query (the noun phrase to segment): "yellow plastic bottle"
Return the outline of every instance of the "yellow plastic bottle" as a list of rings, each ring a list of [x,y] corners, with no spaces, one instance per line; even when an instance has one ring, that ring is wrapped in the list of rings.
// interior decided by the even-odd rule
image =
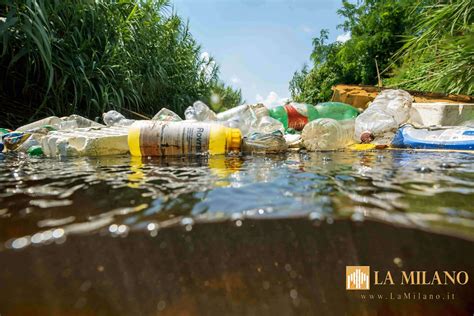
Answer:
[[[212,123],[194,122],[187,122],[137,121],[130,126],[128,134],[128,143],[131,155],[136,156],[161,156],[207,154],[213,155],[222,154],[235,151],[240,151],[241,141],[242,137],[239,129],[231,128]]]

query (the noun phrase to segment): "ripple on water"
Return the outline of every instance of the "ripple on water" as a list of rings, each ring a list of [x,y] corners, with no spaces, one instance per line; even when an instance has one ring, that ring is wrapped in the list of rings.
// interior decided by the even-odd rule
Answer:
[[[191,230],[196,220],[229,220],[237,227],[241,227],[247,217],[281,217],[304,216],[318,225],[330,223],[337,217],[347,217],[356,222],[372,217],[392,222],[457,231],[473,236],[474,223],[474,156],[466,153],[453,153],[393,151],[362,152],[290,153],[283,155],[255,156],[242,157],[154,158],[137,159],[126,156],[93,158],[49,159],[28,159],[7,155],[0,162],[0,241],[11,248],[20,249],[33,244],[41,244],[50,239],[48,234],[85,234],[95,232],[106,232],[114,236],[126,236],[130,230],[143,229],[155,237],[163,226],[181,224],[187,232]]]

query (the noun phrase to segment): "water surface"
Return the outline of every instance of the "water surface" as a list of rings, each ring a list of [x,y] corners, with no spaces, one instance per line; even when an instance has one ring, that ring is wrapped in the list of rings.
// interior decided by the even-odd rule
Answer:
[[[192,226],[195,222],[229,220],[242,222],[247,218],[301,217],[330,223],[338,218],[348,218],[355,221],[373,218],[391,223],[404,225],[472,238],[474,233],[474,155],[468,153],[395,151],[373,151],[369,152],[335,152],[317,153],[295,152],[279,155],[232,157],[138,158],[128,156],[87,158],[39,159],[4,155],[0,161],[0,248],[19,248],[55,241],[65,242],[70,234],[100,233],[125,236],[132,230],[156,231],[170,225]]]

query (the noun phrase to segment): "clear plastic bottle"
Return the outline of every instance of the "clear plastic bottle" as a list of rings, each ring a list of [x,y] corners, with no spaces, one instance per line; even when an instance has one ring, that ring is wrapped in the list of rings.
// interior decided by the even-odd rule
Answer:
[[[152,119],[152,120],[157,121],[182,121],[181,117],[174,112],[166,108],[162,108]]]
[[[398,127],[409,119],[409,114],[413,99],[408,92],[401,90],[384,90],[378,95],[365,111],[356,118],[355,123],[355,139],[363,143],[368,143],[372,141],[377,137],[383,136],[385,133],[395,131]]]
[[[239,129],[229,128],[215,123],[193,122],[185,122],[137,121],[129,128],[128,135],[128,142],[130,153],[134,156],[165,156],[176,155],[223,154],[231,152],[239,152],[241,144],[241,133]]]
[[[271,133],[262,133],[256,132],[251,134],[243,139],[242,144],[242,151],[245,153],[275,153],[284,152],[287,150],[288,146],[282,132],[277,130]]]
[[[58,127],[61,123],[61,119],[55,116],[51,116],[31,123],[20,127],[15,130],[19,132],[23,132],[34,129],[42,127],[46,125],[50,125],[54,127]]]
[[[328,118],[323,118],[312,121],[305,126],[302,132],[302,141],[305,148],[311,151],[318,151],[343,149],[354,143],[354,130],[355,122],[353,119],[340,121]]]
[[[105,126],[96,122],[81,116],[73,114],[67,117],[62,117],[58,129],[61,130],[92,127],[103,127]]]
[[[204,102],[200,101],[196,101],[192,106],[188,107],[185,111],[185,118],[186,120],[207,121],[216,121],[217,119],[215,112],[210,109]]]
[[[274,120],[273,119],[268,116],[268,109],[262,104],[257,104],[253,105],[240,106],[219,114],[226,114],[219,117],[225,120],[220,123],[228,127],[241,129],[240,130],[243,136],[246,136],[252,132],[255,132],[255,130],[265,118]],[[280,126],[282,126],[280,122],[273,120]],[[229,114],[228,111],[232,111]]]
[[[108,126],[128,126],[132,125],[135,121],[135,120],[125,118],[122,114],[114,110],[112,110],[105,113],[103,113],[103,119],[104,123]]]

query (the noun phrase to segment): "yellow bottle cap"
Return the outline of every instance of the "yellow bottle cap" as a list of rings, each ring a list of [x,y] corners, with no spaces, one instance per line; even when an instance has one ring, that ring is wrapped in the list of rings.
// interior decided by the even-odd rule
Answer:
[[[227,151],[240,151],[242,137],[241,132],[239,129],[235,128],[227,128],[226,131],[226,147]]]

